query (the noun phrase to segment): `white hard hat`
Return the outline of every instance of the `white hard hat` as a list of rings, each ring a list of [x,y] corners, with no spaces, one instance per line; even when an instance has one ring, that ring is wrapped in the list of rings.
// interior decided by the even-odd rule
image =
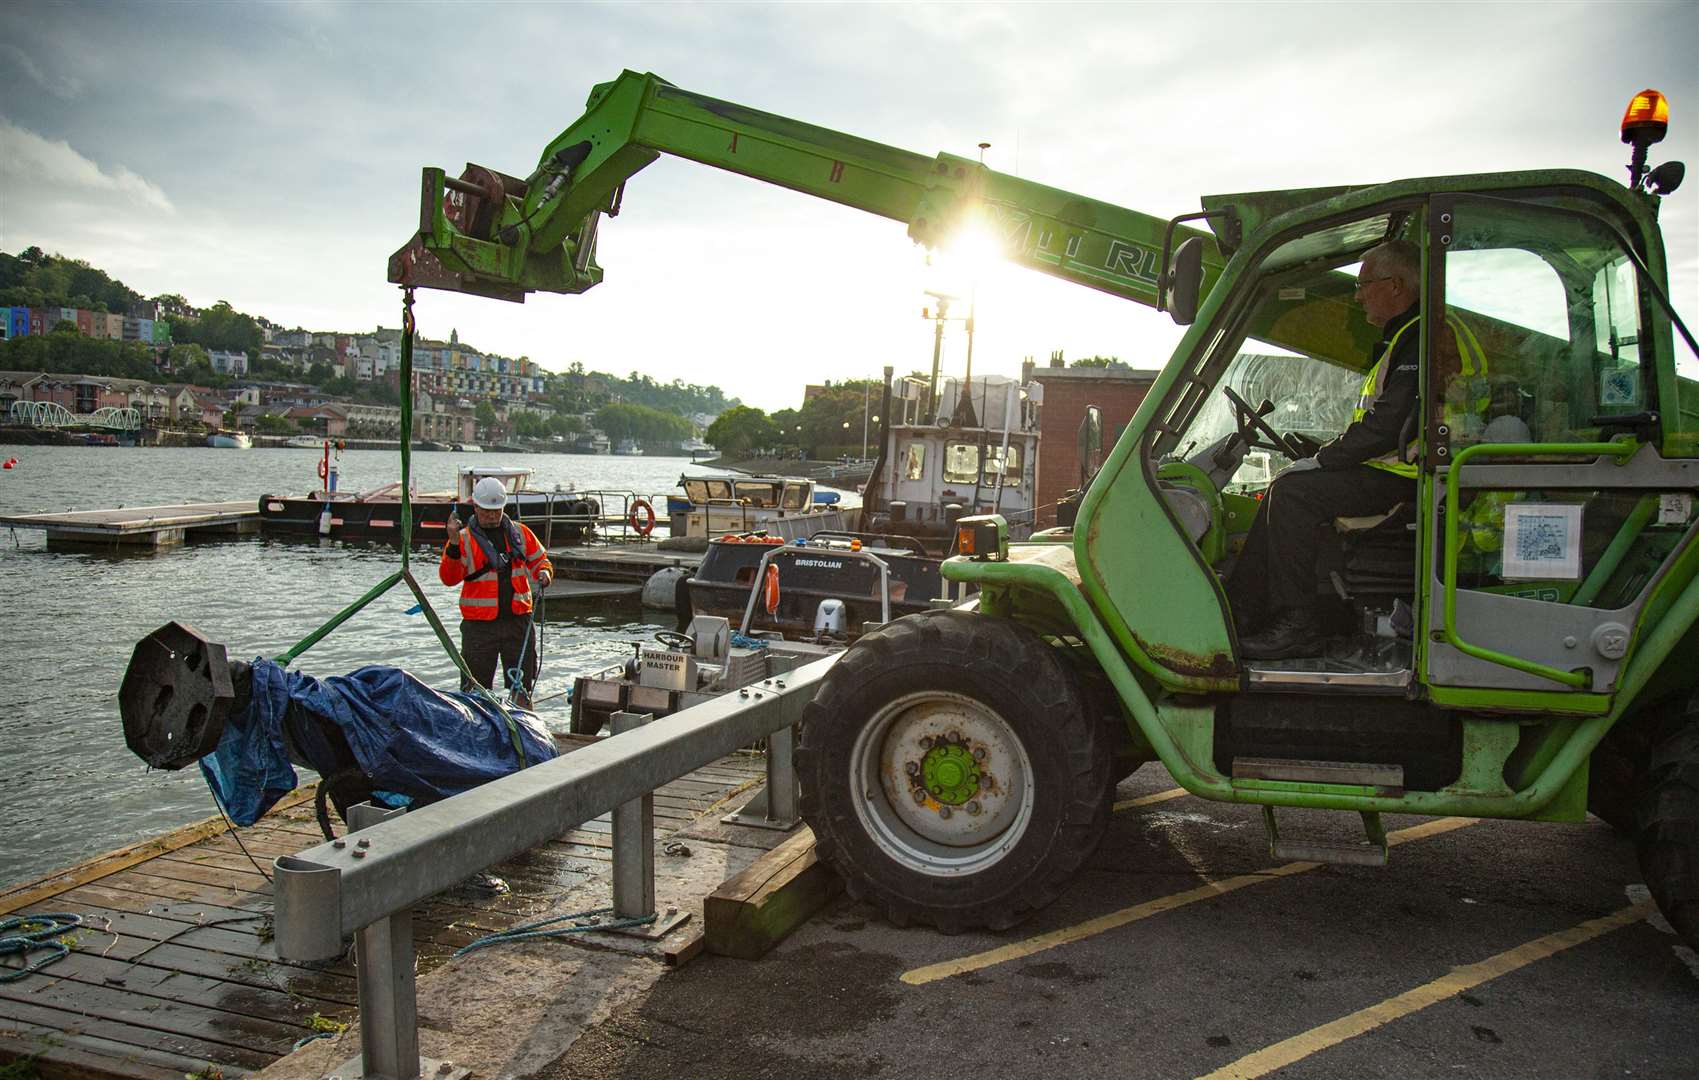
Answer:
[[[484,477],[475,484],[472,494],[472,500],[476,507],[492,510],[504,509],[507,499],[507,490],[501,480],[495,477]]]

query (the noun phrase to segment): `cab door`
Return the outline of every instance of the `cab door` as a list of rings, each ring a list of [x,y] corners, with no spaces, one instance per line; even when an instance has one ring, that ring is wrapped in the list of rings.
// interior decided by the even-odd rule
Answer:
[[[1649,329],[1660,320],[1653,296],[1618,230],[1571,199],[1457,196],[1432,199],[1427,310],[1445,315],[1427,322],[1423,457],[1425,636],[1418,659],[1436,702],[1485,708],[1501,706],[1581,713],[1604,711],[1644,633],[1649,601],[1685,585],[1694,573],[1696,461],[1667,455]]]

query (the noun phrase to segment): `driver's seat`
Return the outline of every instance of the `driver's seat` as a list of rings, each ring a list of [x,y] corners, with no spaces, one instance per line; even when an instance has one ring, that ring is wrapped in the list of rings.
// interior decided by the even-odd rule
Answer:
[[[1416,581],[1416,505],[1413,500],[1396,504],[1383,513],[1353,517],[1335,517],[1334,528],[1342,537],[1344,554],[1342,567],[1329,573],[1334,587],[1343,599],[1382,597],[1413,599]]]

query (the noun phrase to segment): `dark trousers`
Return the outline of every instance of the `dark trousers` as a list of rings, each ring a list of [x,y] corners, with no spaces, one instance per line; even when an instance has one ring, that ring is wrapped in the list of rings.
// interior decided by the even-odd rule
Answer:
[[[1313,608],[1318,588],[1317,556],[1323,545],[1335,543],[1334,518],[1379,514],[1416,497],[1414,481],[1375,467],[1360,465],[1336,470],[1317,469],[1283,474],[1272,483],[1227,583],[1227,595],[1236,617],[1258,622],[1284,610]]]
[[[494,690],[494,678],[498,670],[504,675],[504,685],[514,693],[516,704],[528,708],[540,667],[536,638],[529,617],[506,615],[493,620],[461,620],[461,653],[473,676],[486,688]],[[523,677],[521,686],[515,687],[512,671],[520,665],[523,652]],[[461,686],[463,693],[473,689],[469,681],[462,675]]]

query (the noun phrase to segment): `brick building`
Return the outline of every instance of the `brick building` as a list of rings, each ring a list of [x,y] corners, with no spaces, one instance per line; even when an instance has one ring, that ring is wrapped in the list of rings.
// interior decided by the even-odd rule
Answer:
[[[1064,368],[1055,360],[1051,366],[1033,369],[1029,375],[1023,371],[1023,382],[1036,382],[1042,386],[1041,436],[1037,482],[1038,529],[1055,525],[1055,501],[1079,482],[1077,433],[1088,406],[1095,405],[1102,411],[1103,445],[1105,455],[1122,433],[1160,372],[1117,365],[1106,368]]]

